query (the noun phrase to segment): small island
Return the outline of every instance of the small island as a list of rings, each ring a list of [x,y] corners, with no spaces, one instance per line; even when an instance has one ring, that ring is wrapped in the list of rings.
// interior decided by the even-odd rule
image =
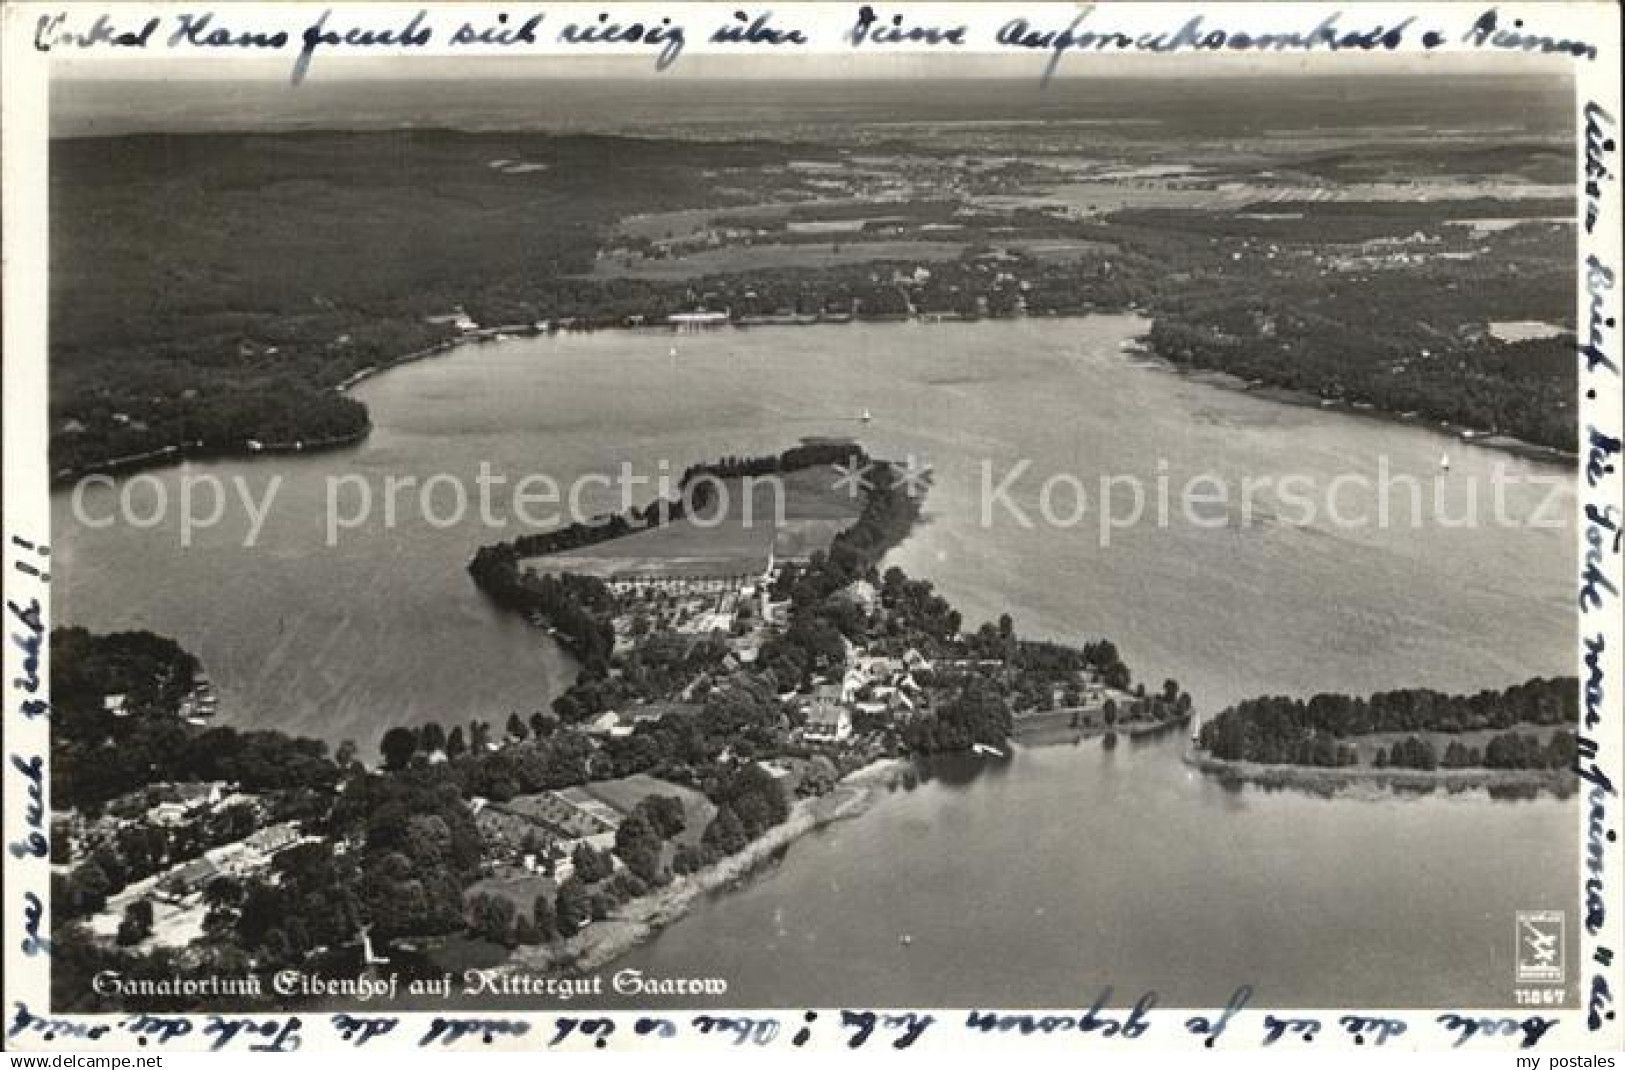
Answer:
[[[1409,788],[1488,788],[1494,791],[1523,792],[1549,790],[1565,795],[1576,787],[1578,688],[1575,677],[1535,678],[1500,691],[1486,690],[1470,695],[1452,695],[1422,688],[1375,693],[1368,698],[1323,693],[1306,700],[1281,697],[1257,697],[1224,710],[1194,733],[1189,762],[1209,773],[1264,784],[1326,788],[1362,782]]]

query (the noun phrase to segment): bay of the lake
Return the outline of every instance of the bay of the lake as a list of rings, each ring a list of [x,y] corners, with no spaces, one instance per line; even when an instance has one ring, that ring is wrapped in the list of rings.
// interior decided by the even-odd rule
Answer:
[[[515,535],[516,525],[487,525],[475,509],[448,526],[424,517],[416,490],[397,491],[393,523],[384,515],[386,481],[447,475],[473,490],[482,469],[507,480],[543,472],[563,485],[627,462],[647,477],[724,455],[784,450],[804,436],[856,435],[877,455],[932,465],[934,481],[920,526],[885,562],[932,580],[973,625],[1009,611],[1023,635],[1079,640],[1107,635],[1141,680],[1178,679],[1206,715],[1242,697],[1407,687],[1472,690],[1575,671],[1573,476],[1445,437],[1424,427],[1276,403],[1137,363],[1120,350],[1146,323],[1136,317],[754,329],[687,334],[604,332],[511,340],[397,368],[358,387],[376,427],[352,450],[262,460],[191,463],[141,475],[129,495],[139,509],[163,493],[174,508],[187,480],[210,474],[261,499],[275,491],[258,540],[243,546],[251,525],[240,506],[184,546],[174,512],[156,526],[93,528],[75,519],[71,493],[53,497],[55,621],[94,629],[151,628],[199,654],[221,693],[221,719],[237,726],[273,726],[375,753],[382,731],[397,723],[500,722],[545,707],[570,679],[571,663],[539,631],[494,609],[474,589],[463,568],[478,545]],[[1553,799],[1505,802],[1466,796],[1328,798],[1227,788],[1192,773],[1178,760],[1181,740],[1021,750],[1000,766],[939,762],[913,790],[898,789],[861,819],[838,823],[795,844],[771,873],[706,904],[626,961],[668,976],[717,974],[732,979],[731,1004],[1087,1005],[1104,983],[1124,997],[1154,987],[1172,1002],[1210,1004],[1251,983],[1263,1002],[1506,1004],[1512,998],[1513,911],[1573,906],[1574,804]],[[1371,503],[1349,476],[1413,480],[1427,513],[1413,524],[1407,498],[1390,522],[1339,523],[1324,508],[1331,493],[1346,522]],[[1129,477],[1146,496],[1141,522],[1099,532],[1101,476],[1119,477],[1116,510],[1130,508]],[[1230,488],[1232,501],[1181,517],[1178,494],[1192,476],[1210,474]],[[366,521],[327,539],[329,497],[354,516],[362,485],[373,498]],[[1288,475],[1314,490],[1315,517],[1302,517],[1279,490]],[[81,504],[96,519],[110,515],[117,490],[93,490]],[[1245,512],[1235,498],[1244,480],[1270,480]],[[583,501],[592,510],[619,502],[600,486]],[[1169,522],[1158,523],[1159,488],[1174,494]],[[1479,522],[1458,524],[1476,494]]]

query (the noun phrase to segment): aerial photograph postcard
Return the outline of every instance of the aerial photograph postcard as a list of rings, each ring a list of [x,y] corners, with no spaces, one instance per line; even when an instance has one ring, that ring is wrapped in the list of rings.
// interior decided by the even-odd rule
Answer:
[[[1619,12],[1609,4],[1490,4],[1436,4],[440,4],[5,4],[5,1047],[33,1051],[810,1050],[1179,1048],[1406,1049],[1595,1052],[1620,1046],[1622,679]]]

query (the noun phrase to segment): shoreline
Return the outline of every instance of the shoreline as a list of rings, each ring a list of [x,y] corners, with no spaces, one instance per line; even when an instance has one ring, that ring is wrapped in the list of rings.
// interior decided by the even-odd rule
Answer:
[[[1111,726],[1100,724],[1074,726],[1067,722],[1070,708],[1027,715],[1015,719],[1010,742],[1033,747],[1058,745],[1113,735],[1132,739],[1141,737],[1162,735],[1190,725],[1194,714],[1190,712],[1161,721],[1137,720],[1117,723]]]
[[[93,474],[107,474],[124,470],[142,471],[193,460],[252,460],[268,455],[327,452],[357,445],[368,437],[373,429],[369,411],[365,424],[351,433],[291,442],[263,443],[257,449],[245,445],[240,448],[200,448],[182,443],[172,443],[143,452],[98,460],[52,473],[50,481],[53,488]],[[327,388],[340,395],[348,396],[352,388],[395,368],[448,353],[464,344],[491,341],[488,337],[452,338],[360,369],[338,383]]]
[[[1331,399],[1323,399],[1307,391],[1252,382],[1225,370],[1177,364],[1150,348],[1143,333],[1130,340],[1135,348],[1123,348],[1119,355],[1149,369],[1163,371],[1215,388],[1257,396],[1277,403],[1368,418],[1431,431],[1467,444],[1500,450],[1529,461],[1573,468],[1580,454],[1441,421],[1436,424],[1414,413],[1408,414]],[[50,482],[53,488],[94,473],[156,468],[189,460],[251,460],[265,455],[342,449],[363,442],[373,430],[369,412],[367,424],[352,434],[297,444],[270,444],[258,449],[189,450],[184,444],[169,444],[141,453],[99,461],[53,473]],[[616,325],[544,330],[536,326],[484,329],[441,341],[424,348],[362,368],[328,389],[346,396],[356,386],[396,368],[446,354],[466,346],[499,343],[505,337],[537,337],[586,331],[678,331],[677,325]],[[903,316],[820,318],[810,322],[728,321],[709,328],[743,330],[766,326],[844,326],[854,323],[917,323],[931,325],[981,321],[919,313]],[[1155,316],[1142,310],[1127,308],[1114,311],[1101,309],[1043,319],[1081,319],[1109,315],[1138,315],[1155,323]],[[989,320],[1029,317],[984,317]]]
[[[1181,757],[1185,764],[1203,773],[1226,781],[1247,783],[1266,788],[1295,788],[1322,791],[1357,788],[1396,790],[1465,790],[1548,791],[1562,798],[1577,790],[1578,777],[1570,770],[1530,770],[1475,768],[1437,769],[1433,770],[1378,768],[1367,766],[1325,767],[1233,761],[1215,758],[1188,746]]]
[[[878,800],[884,786],[911,764],[904,758],[880,758],[848,774],[826,795],[795,801],[787,819],[735,853],[695,873],[674,879],[670,884],[620,905],[609,918],[595,922],[559,945],[517,948],[497,970],[504,973],[576,975],[599,969],[650,940],[663,929],[686,916],[703,897],[741,884],[777,853],[804,836],[834,822],[859,817]]]
[[[51,487],[58,488],[93,474],[109,474],[123,470],[144,471],[194,460],[206,461],[223,460],[252,460],[266,455],[313,454],[337,450],[358,444],[368,437],[372,429],[369,415],[368,422],[354,432],[315,439],[261,444],[258,448],[230,449],[208,449],[172,444],[139,453],[105,459],[54,472],[50,478]],[[399,362],[404,363],[423,358],[415,355]]]
[[[1415,412],[1398,412],[1361,403],[1322,398],[1306,390],[1270,385],[1261,381],[1255,382],[1221,369],[1179,364],[1155,352],[1143,336],[1136,340],[1139,349],[1125,352],[1125,356],[1135,359],[1143,367],[1175,375],[1206,386],[1257,397],[1279,404],[1376,420],[1385,423],[1433,432],[1466,445],[1498,450],[1531,462],[1572,468],[1578,464],[1580,454],[1529,442],[1505,434],[1488,432],[1447,421],[1432,421]]]

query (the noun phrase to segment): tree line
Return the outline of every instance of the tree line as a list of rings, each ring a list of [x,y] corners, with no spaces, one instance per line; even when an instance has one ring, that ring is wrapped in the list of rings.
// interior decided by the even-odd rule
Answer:
[[[1336,766],[1358,763],[1354,740],[1377,733],[1405,733],[1405,737],[1374,752],[1374,765],[1408,768],[1559,768],[1572,764],[1574,751],[1573,727],[1579,722],[1578,680],[1569,677],[1531,679],[1499,691],[1485,690],[1469,695],[1451,695],[1424,688],[1379,692],[1366,699],[1339,694],[1319,694],[1307,700],[1278,696],[1254,698],[1228,708],[1200,728],[1197,745],[1218,759],[1266,763]],[[1497,729],[1483,749],[1451,739],[1440,756],[1434,737]],[[1512,730],[1520,726],[1556,727],[1545,745],[1530,733]]]

